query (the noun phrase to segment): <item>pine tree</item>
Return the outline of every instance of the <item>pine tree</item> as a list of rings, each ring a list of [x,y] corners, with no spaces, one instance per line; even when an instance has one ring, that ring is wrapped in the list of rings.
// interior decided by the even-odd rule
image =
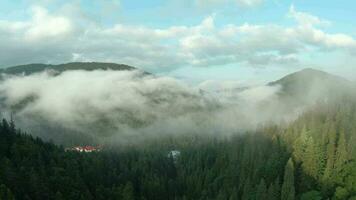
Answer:
[[[257,185],[256,196],[256,200],[265,200],[267,196],[267,187],[265,182],[264,179],[261,179],[261,180],[258,186]]]
[[[306,150],[307,142],[309,138],[307,131],[305,126],[304,126],[299,137],[295,140],[293,147],[294,149],[293,154],[296,161],[296,162],[300,162],[302,161]]]
[[[64,200],[64,198],[61,192],[57,191],[55,195],[55,198],[53,199],[58,200]]]
[[[253,189],[251,183],[249,179],[248,178],[245,182],[243,190],[242,199],[243,200],[248,200],[252,199]]]
[[[280,187],[278,177],[275,182],[270,184],[269,189],[268,187],[268,192],[267,199],[270,200],[280,200]]]
[[[339,173],[342,169],[345,163],[348,159],[347,147],[344,130],[340,131],[338,140],[337,145],[336,157],[335,164],[335,168],[337,173]]]
[[[312,190],[312,191],[307,192],[302,194],[300,198],[300,200],[321,200],[322,198],[322,197],[319,191]]]
[[[322,172],[323,162],[323,156],[321,147],[315,142],[314,141],[312,137],[310,137],[307,143],[304,157],[303,158],[302,167],[305,173],[309,176],[316,180],[318,179]]]
[[[326,164],[325,169],[323,175],[323,179],[324,187],[328,187],[334,185],[332,184],[334,169],[335,165],[336,141],[336,130],[334,125],[332,121],[329,121],[330,125],[328,132],[328,141],[326,149]]]
[[[124,200],[133,200],[135,199],[134,194],[134,190],[133,186],[131,182],[128,182],[125,186],[123,190],[123,194],[122,195]]]
[[[11,113],[11,117],[9,127],[11,133],[14,134],[16,133],[16,129],[15,124],[13,119],[13,115]]]
[[[230,200],[238,200],[238,192],[236,188],[235,186],[231,192],[229,199]]]
[[[221,190],[220,190],[216,198],[216,200],[227,200],[228,199],[225,191],[223,189]]]
[[[0,200],[13,200],[15,199],[10,189],[8,188],[3,184],[1,185],[0,186]]]
[[[294,176],[294,165],[292,159],[290,158],[287,163],[285,167],[285,169],[283,183],[281,191],[281,200],[293,200],[295,199],[295,195]]]
[[[349,196],[348,192],[345,188],[341,187],[337,187],[334,194],[334,198],[333,199],[337,200],[341,200],[348,199],[347,197]]]

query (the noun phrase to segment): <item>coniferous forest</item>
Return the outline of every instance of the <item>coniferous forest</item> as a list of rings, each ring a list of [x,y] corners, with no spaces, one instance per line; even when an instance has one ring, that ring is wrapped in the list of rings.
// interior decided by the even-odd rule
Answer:
[[[315,0],[0,0],[0,200],[356,200],[356,0],[331,1]]]
[[[31,136],[15,128],[14,122],[3,120],[0,127],[0,199],[96,199],[100,200],[117,199],[152,199],[156,200],[179,199],[260,200],[258,199],[280,200],[356,199],[356,100],[345,95],[336,103],[319,103],[291,123],[283,125],[272,125],[261,127],[255,131],[224,138],[193,136],[189,137],[164,138],[160,141],[150,142],[144,145],[121,148],[109,147],[100,152],[84,153],[70,151],[66,152],[64,148]],[[180,152],[172,154],[172,150]]]

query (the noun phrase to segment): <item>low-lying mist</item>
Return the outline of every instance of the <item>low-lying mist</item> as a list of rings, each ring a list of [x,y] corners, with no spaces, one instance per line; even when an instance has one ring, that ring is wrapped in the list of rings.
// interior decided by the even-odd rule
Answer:
[[[120,144],[141,142],[154,137],[159,137],[167,135],[202,134],[208,134],[226,136],[256,129],[256,127],[262,124],[287,122],[297,117],[304,105],[291,108],[289,104],[285,104],[277,95],[280,91],[280,85],[251,87],[240,90],[225,90],[212,92],[201,89],[197,86],[190,86],[178,80],[167,77],[157,77],[145,74],[139,71],[114,71],[108,70],[82,71],[68,71],[58,74],[49,71],[26,76],[3,75],[0,85],[1,111],[5,117],[12,116],[18,126],[31,134],[60,143],[76,143],[81,140],[86,142],[88,137],[96,143],[110,142]]]

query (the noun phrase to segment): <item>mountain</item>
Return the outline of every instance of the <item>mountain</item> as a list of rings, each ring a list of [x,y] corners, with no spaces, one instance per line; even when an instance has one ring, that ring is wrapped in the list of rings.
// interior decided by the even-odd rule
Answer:
[[[351,89],[353,83],[341,77],[330,74],[326,72],[309,68],[307,68],[300,71],[295,72],[284,77],[276,81],[266,84],[269,86],[280,86],[279,97],[284,98],[289,101],[294,100],[301,102],[316,101],[314,100],[328,99],[332,97],[338,96],[342,95]]]
[[[137,70],[137,68],[128,65],[111,63],[89,62],[71,62],[73,63],[60,64],[56,65],[46,64],[32,64],[22,65],[5,68],[1,70],[0,69],[0,73],[13,74],[23,74],[27,75],[47,70],[54,70],[60,73],[61,72],[69,70],[85,70],[90,71],[97,70],[99,69],[104,70],[108,69],[121,71],[122,70]]]
[[[306,69],[292,73],[276,81],[272,82],[271,82],[267,85],[281,85],[285,91],[291,91],[295,92],[297,90],[302,89],[306,89],[311,87],[317,83],[321,83],[326,85],[324,86],[328,86],[336,84],[339,85],[344,85],[349,84],[351,83],[347,80],[341,77],[330,74],[326,72],[310,68],[306,68]]]

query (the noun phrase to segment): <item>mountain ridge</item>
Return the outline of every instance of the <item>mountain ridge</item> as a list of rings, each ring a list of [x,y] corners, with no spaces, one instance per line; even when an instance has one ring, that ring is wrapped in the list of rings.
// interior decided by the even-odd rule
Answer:
[[[13,66],[1,69],[0,73],[13,74],[22,74],[29,75],[35,73],[41,72],[47,70],[54,70],[59,72],[60,73],[64,71],[73,70],[84,70],[88,71],[99,70],[105,70],[110,69],[115,71],[134,70],[139,70],[138,68],[124,64],[109,63],[101,62],[68,62],[70,63],[56,64],[47,64],[37,63],[21,65]]]
[[[280,99],[289,104],[294,103],[302,105],[304,104],[308,104],[312,102],[327,101],[334,101],[340,97],[350,93],[354,87],[352,82],[342,77],[323,71],[315,69],[309,68],[305,68],[305,69],[289,74],[275,81],[267,83],[267,86],[279,86],[280,88],[277,94]]]
[[[270,82],[266,85],[272,85],[281,84],[292,79],[300,78],[302,76],[306,78],[313,79],[317,78],[322,79],[331,79],[336,80],[342,82],[351,82],[346,79],[340,76],[335,75],[321,70],[319,70],[312,68],[305,68],[303,69],[289,74],[275,81]]]

